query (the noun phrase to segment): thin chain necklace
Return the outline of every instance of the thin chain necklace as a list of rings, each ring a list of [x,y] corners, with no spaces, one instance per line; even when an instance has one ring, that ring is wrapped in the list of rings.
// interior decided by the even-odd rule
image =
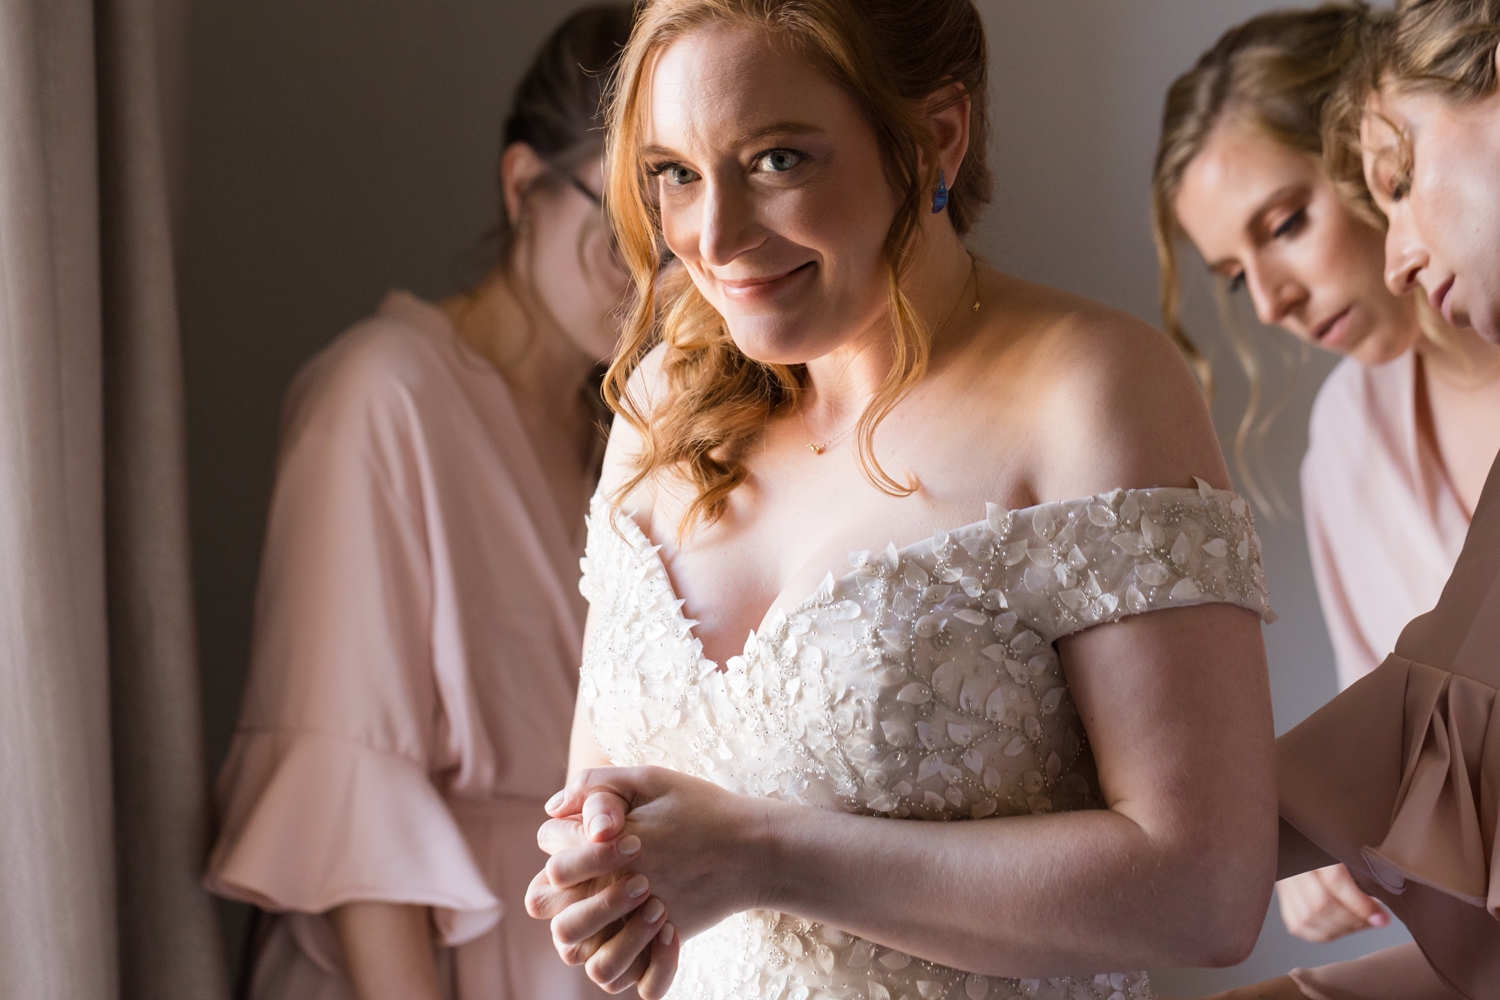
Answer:
[[[798,414],[806,440],[806,446],[815,455],[821,455],[839,443],[853,432],[859,424],[857,420],[836,435],[821,442],[814,441],[805,419],[805,411],[799,406]],[[971,311],[976,314],[980,309],[981,303],[980,299],[977,257],[971,254],[971,273],[970,280],[974,283],[975,293]],[[945,330],[952,320],[963,300],[962,294],[938,330],[939,335]]]

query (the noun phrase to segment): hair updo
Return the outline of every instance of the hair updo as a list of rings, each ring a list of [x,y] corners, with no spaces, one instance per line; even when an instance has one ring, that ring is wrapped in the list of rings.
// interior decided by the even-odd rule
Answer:
[[[608,73],[629,39],[632,17],[629,3],[608,3],[583,8],[564,20],[543,43],[518,85],[502,130],[502,149],[519,142],[530,146],[540,158],[564,174],[576,168],[586,157],[600,154],[604,142],[605,101]],[[495,234],[499,243],[497,264],[508,269],[519,233],[519,219],[510,219],[502,196],[499,223]],[[543,177],[535,186],[559,183],[557,177]]]
[[[647,0],[638,7],[636,27],[619,67],[610,107],[607,204],[637,295],[616,357],[604,381],[604,396],[612,408],[642,434],[644,444],[632,476],[615,496],[617,501],[650,477],[666,471],[683,472],[697,490],[679,527],[684,531],[698,521],[711,523],[726,511],[729,495],[748,475],[742,457],[775,412],[797,405],[806,367],[766,364],[750,359],[737,349],[722,318],[683,273],[658,278],[663,256],[660,215],[648,194],[640,153],[646,85],[655,56],[679,38],[711,25],[746,24],[788,42],[861,105],[876,136],[898,207],[884,243],[894,341],[893,368],[857,423],[859,461],[873,484],[889,494],[904,495],[914,489],[891,479],[872,454],[874,428],[926,370],[931,339],[900,284],[920,232],[919,221],[937,183],[936,140],[926,123],[927,101],[942,87],[957,83],[971,102],[970,143],[964,163],[951,184],[947,211],[958,234],[966,234],[991,194],[987,164],[987,53],[982,22],[971,0]],[[662,363],[668,393],[649,414],[627,393],[628,380],[646,353],[658,343],[666,344]]]

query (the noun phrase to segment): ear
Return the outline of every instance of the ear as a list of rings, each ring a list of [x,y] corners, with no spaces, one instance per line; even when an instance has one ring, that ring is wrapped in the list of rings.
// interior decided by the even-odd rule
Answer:
[[[970,122],[972,103],[967,91],[961,83],[954,82],[930,95],[927,103],[930,109],[927,121],[937,142],[938,166],[943,170],[949,187],[953,186],[968,150],[970,138]]]
[[[526,197],[533,185],[549,171],[548,165],[528,143],[516,142],[507,146],[502,153],[500,164],[500,183],[507,218],[513,226],[519,221]]]

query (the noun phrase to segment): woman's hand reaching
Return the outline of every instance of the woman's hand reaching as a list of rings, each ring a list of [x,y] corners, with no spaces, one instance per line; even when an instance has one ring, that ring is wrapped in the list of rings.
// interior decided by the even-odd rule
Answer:
[[[595,768],[580,772],[564,791],[547,804],[551,819],[539,830],[539,845],[553,857],[528,890],[527,909],[535,917],[551,920],[554,940],[565,962],[585,965],[590,978],[613,993],[635,984],[644,1000],[655,1000],[665,994],[675,974],[680,940],[758,902],[752,876],[758,867],[754,845],[770,803],[727,793],[710,783],[661,768]]]
[[[1344,865],[1333,865],[1287,878],[1278,883],[1276,889],[1284,924],[1293,935],[1313,943],[1326,943],[1358,931],[1387,926],[1391,919],[1380,903],[1360,890]]]

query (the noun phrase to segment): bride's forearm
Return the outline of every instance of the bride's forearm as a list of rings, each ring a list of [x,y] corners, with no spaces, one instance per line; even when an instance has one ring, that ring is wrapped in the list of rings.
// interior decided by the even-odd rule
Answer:
[[[1038,977],[1149,967],[1232,964],[1244,959],[1260,928],[1270,878],[1228,832],[1217,843],[1156,840],[1132,819],[1110,809],[939,824],[854,816],[769,802],[760,842],[751,854],[762,862],[747,867],[751,893],[763,906],[814,920],[938,963],[992,975]]]

